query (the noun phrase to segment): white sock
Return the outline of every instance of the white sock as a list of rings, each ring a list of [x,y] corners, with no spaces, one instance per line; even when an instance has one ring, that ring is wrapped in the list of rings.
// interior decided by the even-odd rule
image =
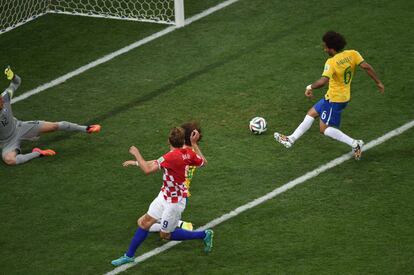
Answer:
[[[314,118],[308,115],[306,115],[303,121],[297,128],[289,137],[288,135],[289,140],[293,143],[298,139],[310,128],[314,121]]]
[[[329,127],[324,131],[324,135],[328,136],[334,139],[344,143],[352,147],[354,139],[353,139],[338,129],[337,128]]]
[[[159,232],[161,229],[161,224],[159,223],[155,223],[150,227],[149,232]]]
[[[158,222],[155,223],[150,227],[149,232],[159,232],[161,229],[161,224]],[[178,225],[178,227],[182,228],[181,227],[183,223],[183,221],[179,220]]]

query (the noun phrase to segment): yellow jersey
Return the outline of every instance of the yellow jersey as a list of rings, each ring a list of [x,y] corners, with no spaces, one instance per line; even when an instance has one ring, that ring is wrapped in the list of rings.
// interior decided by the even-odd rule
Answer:
[[[325,95],[325,99],[331,102],[335,102],[339,103],[344,102],[348,102],[351,97],[350,92],[350,88],[351,84],[355,71],[356,66],[361,64],[364,60],[362,56],[357,51],[353,50],[345,50],[328,59],[325,64],[324,70],[322,76],[329,78],[329,87],[327,92]]]
[[[197,167],[195,166],[189,166],[189,168],[186,175],[185,180],[185,182],[184,183],[187,188],[188,192],[188,196],[186,197],[190,197],[191,195],[190,190],[189,192],[191,181],[192,179],[195,171]]]

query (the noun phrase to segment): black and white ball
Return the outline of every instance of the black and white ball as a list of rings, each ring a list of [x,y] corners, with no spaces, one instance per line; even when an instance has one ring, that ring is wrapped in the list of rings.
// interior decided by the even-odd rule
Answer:
[[[255,117],[250,121],[249,126],[249,128],[252,133],[256,134],[260,134],[264,133],[267,129],[267,124],[266,120],[262,117]]]

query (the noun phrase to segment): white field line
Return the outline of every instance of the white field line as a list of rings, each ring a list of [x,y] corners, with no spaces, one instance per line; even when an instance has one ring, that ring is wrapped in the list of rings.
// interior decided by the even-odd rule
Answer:
[[[208,228],[212,228],[219,224],[224,222],[240,214],[245,211],[257,206],[267,201],[292,188],[313,178],[326,171],[339,165],[353,157],[353,153],[351,152],[339,157],[283,185],[277,188],[263,196],[256,199],[229,212],[199,228],[196,230],[203,230]],[[182,242],[180,241],[172,241],[162,246],[154,249],[138,257],[136,257],[134,262],[116,268],[105,274],[108,275],[117,274],[126,270],[144,261],[149,258],[158,254]],[[401,134],[414,126],[414,119],[400,127],[391,131],[380,137],[367,143],[363,148],[366,151],[392,138]]]
[[[107,62],[115,58],[136,48],[154,40],[178,29],[176,26],[170,26],[161,31],[158,32],[118,50],[102,57],[75,70],[57,78],[36,88],[26,92],[12,99],[12,103],[16,103],[20,101],[24,100],[31,96],[39,93],[45,90],[58,85],[82,73],[99,65]],[[240,0],[228,0],[217,5],[204,11],[185,20],[184,26],[188,25],[215,12],[236,2]]]

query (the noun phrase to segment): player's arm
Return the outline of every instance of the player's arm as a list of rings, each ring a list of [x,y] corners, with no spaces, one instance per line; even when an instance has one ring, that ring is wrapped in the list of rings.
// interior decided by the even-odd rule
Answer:
[[[134,160],[128,160],[124,162],[123,165],[124,167],[131,166],[139,166],[139,165],[138,161]],[[152,162],[155,162],[155,160],[149,160],[151,161],[146,161],[149,166]]]
[[[305,92],[305,96],[310,97],[310,98],[313,97],[313,89],[318,89],[323,87],[329,83],[329,78],[325,76],[322,76],[321,78],[311,84],[306,87]]]
[[[207,165],[207,161],[206,159],[202,153],[198,145],[198,141],[200,137],[200,133],[196,130],[194,130],[191,134],[190,139],[192,147],[195,153],[200,156],[203,160],[203,166]]]
[[[154,161],[146,161],[142,156],[138,149],[134,146],[131,146],[129,150],[129,151],[135,158],[137,163],[140,168],[146,175],[156,172],[159,168],[156,162]]]
[[[10,85],[9,86],[6,90],[6,92],[8,92],[10,96],[10,100],[13,96],[15,91],[17,90],[21,83],[21,78],[13,72],[10,68],[11,67],[7,67],[4,72],[6,76],[7,79],[11,81]]]
[[[373,79],[376,84],[378,89],[381,92],[379,93],[384,93],[384,86],[382,82],[381,82],[373,68],[370,64],[365,61],[363,61],[359,66],[366,71],[369,76]]]

